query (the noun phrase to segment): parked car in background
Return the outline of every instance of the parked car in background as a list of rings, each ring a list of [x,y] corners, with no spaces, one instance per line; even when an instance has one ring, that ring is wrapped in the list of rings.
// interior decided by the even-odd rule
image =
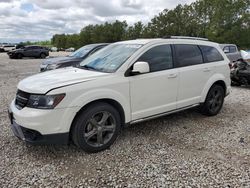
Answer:
[[[51,58],[46,59],[40,66],[40,70],[41,72],[56,69],[71,66],[76,66],[84,59],[95,52],[108,45],[107,43],[99,43],[97,44],[92,44],[84,46],[79,49],[68,56]]]
[[[5,45],[1,45],[0,48],[0,52],[8,52],[16,48],[16,45],[12,44],[3,44]]]
[[[45,47],[38,46],[32,45],[33,46],[29,46],[21,47],[21,48],[10,51],[7,53],[9,56],[9,58],[15,58],[22,59],[24,57],[29,57],[44,58],[48,56],[49,54],[49,50]]]
[[[52,52],[57,52],[58,50],[58,48],[56,47],[51,47],[50,50]]]
[[[75,50],[76,49],[72,47],[65,50],[67,52],[74,52]]]
[[[29,77],[19,82],[16,97],[10,104],[9,115],[13,133],[22,140],[34,144],[56,143],[67,144],[71,140],[79,147],[88,152],[97,152],[109,148],[114,142],[125,124],[133,124],[194,107],[199,106],[202,114],[210,116],[217,115],[222,108],[225,96],[230,93],[230,70],[228,65],[229,61],[217,43],[195,39],[179,39],[143,39],[119,42],[111,44],[82,61],[79,67],[69,67],[64,69],[51,71]]]
[[[220,44],[221,49],[222,49],[230,61],[230,63],[232,63],[242,58],[241,55],[241,54],[238,50],[237,46],[234,44]]]

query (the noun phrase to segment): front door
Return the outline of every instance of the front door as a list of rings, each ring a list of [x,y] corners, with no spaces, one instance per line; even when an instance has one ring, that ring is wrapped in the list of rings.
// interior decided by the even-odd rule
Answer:
[[[145,74],[134,75],[129,77],[130,85],[130,97],[132,116],[132,120],[135,120],[159,114],[167,111],[176,110],[176,103],[178,83],[178,73],[176,69],[174,69],[173,62],[172,53],[170,45],[160,45],[153,47],[144,53],[137,61],[141,61],[148,62],[150,68],[150,72]]]

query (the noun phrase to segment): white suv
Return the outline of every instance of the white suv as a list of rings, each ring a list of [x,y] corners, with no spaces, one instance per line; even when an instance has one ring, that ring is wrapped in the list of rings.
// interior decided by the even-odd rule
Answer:
[[[78,68],[71,67],[38,74],[20,81],[16,97],[12,102],[9,109],[12,130],[16,136],[30,143],[59,143],[64,144],[72,141],[79,147],[88,152],[96,152],[108,148],[116,139],[123,125],[139,122],[193,107],[199,105],[202,113],[210,116],[218,113],[223,105],[224,97],[229,94],[230,86],[230,78],[229,61],[217,43],[201,40],[178,38],[172,39],[145,39],[117,42],[106,47],[84,60]]]

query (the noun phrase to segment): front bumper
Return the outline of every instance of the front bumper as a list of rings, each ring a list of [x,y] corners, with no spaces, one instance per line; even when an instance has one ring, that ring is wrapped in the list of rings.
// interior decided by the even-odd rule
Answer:
[[[69,133],[70,127],[74,117],[76,113],[75,108],[65,108],[49,110],[37,109],[30,108],[26,107],[20,110],[16,108],[15,104],[13,100],[9,108],[9,116],[11,121],[11,125],[13,133],[19,138],[28,142],[41,144],[45,143],[52,144],[64,144],[68,143]]]
[[[10,58],[15,58],[16,56],[16,54],[15,53],[11,53],[9,52],[7,53]]]
[[[61,133],[55,134],[43,135],[37,131],[30,129],[28,129],[17,124],[14,119],[11,119],[11,115],[12,116],[10,112],[9,115],[11,123],[11,129],[15,136],[24,141],[28,143],[36,145],[37,144],[68,144],[69,136],[69,134],[67,133]]]

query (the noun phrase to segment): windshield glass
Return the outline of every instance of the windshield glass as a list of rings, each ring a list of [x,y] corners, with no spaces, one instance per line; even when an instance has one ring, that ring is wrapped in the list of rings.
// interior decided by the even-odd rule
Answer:
[[[88,52],[92,50],[95,46],[91,45],[86,45],[88,46],[84,46],[79,49],[68,56],[73,57],[84,57]]]
[[[103,72],[115,72],[132,54],[139,49],[142,45],[136,44],[121,44],[117,43],[119,44],[114,44],[110,45],[95,53],[83,61],[81,62],[80,66],[83,68],[90,69]]]

